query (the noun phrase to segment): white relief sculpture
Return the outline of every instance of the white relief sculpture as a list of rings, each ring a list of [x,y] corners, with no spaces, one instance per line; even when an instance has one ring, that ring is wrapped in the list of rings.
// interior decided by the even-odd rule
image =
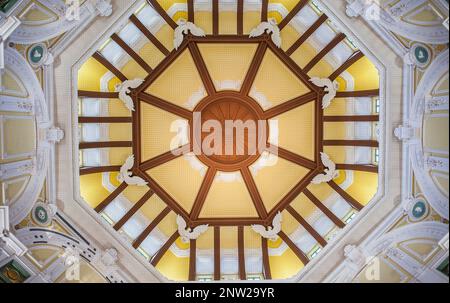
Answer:
[[[178,214],[176,221],[178,228],[178,232],[180,235],[181,239],[183,243],[189,243],[191,239],[192,240],[193,240],[197,239],[200,235],[207,231],[209,225],[200,225],[196,227],[193,229],[187,227],[187,224],[185,220],[179,215]]]
[[[320,78],[314,77],[310,79],[310,80],[313,84],[319,87],[324,87],[325,89],[323,90],[327,93],[323,96],[322,103],[322,109],[326,109],[331,103],[331,102],[336,96],[337,91],[338,87],[336,82],[334,82],[327,78]]]
[[[132,80],[127,80],[121,83],[116,85],[115,90],[117,92],[119,92],[119,98],[130,111],[134,111],[135,110],[133,101],[129,94],[131,93],[131,89],[134,89],[140,86],[144,81],[145,80],[139,79],[136,79]]]
[[[95,8],[98,12],[99,16],[106,17],[110,16],[112,13],[112,7],[111,0],[92,0],[92,3]]]
[[[135,176],[131,176],[132,174],[131,170],[134,165],[134,161],[135,161],[134,155],[130,155],[122,166],[121,166],[119,174],[117,178],[119,182],[124,182],[129,185],[143,186],[147,184],[147,182],[143,179],[139,177]]]
[[[204,31],[193,23],[186,20],[182,18],[180,18],[177,23],[178,25],[174,32],[174,48],[177,50],[182,43],[184,38],[184,35],[189,33],[193,35],[194,36],[203,37],[206,35]]]
[[[271,18],[266,22],[261,22],[258,26],[251,30],[251,31],[249,35],[250,38],[255,37],[261,36],[262,35],[266,32],[271,35],[272,33],[271,38],[274,44],[279,48],[281,47],[282,41],[280,33],[280,30],[275,19]]]
[[[325,153],[321,151],[321,158],[322,164],[327,168],[324,170],[325,174],[320,174],[316,176],[312,179],[311,183],[315,184],[319,184],[323,183],[328,182],[339,176],[339,172],[336,170],[336,166],[334,162],[330,160],[329,156]]]
[[[282,225],[282,216],[281,212],[278,212],[275,216],[272,223],[272,226],[266,227],[262,225],[252,225],[251,227],[256,233],[260,234],[263,238],[270,239],[271,241],[275,241],[278,239],[278,235],[281,231]]]

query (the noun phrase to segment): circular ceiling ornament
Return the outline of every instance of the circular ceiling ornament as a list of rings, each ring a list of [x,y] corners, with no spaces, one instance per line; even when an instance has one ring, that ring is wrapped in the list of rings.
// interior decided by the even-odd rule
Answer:
[[[49,205],[48,204],[41,201],[38,201],[35,205],[32,211],[32,218],[35,223],[41,226],[48,226],[51,224],[53,216],[53,212]]]
[[[432,53],[430,49],[425,45],[420,43],[415,43],[411,48],[410,54],[413,61],[415,65],[421,68],[428,66],[431,61],[432,55]]]
[[[27,57],[30,64],[34,67],[38,67],[42,65],[47,59],[49,54],[48,51],[47,46],[43,43],[36,43],[38,44],[34,44],[28,49],[27,53]]]
[[[417,222],[422,220],[426,217],[427,217],[429,213],[429,209],[428,204],[423,197],[416,197],[411,204],[408,214],[409,219],[413,222]]]

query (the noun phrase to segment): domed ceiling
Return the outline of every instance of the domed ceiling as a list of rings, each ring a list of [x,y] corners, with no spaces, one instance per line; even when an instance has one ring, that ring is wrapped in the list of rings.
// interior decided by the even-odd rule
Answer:
[[[378,69],[351,38],[312,1],[188,1],[184,3],[150,0],[133,13],[125,24],[121,24],[78,69],[79,190],[84,201],[133,247],[165,276],[171,280],[284,279],[295,275],[314,258],[374,197],[378,189],[378,165],[380,158],[378,122],[382,108]]]

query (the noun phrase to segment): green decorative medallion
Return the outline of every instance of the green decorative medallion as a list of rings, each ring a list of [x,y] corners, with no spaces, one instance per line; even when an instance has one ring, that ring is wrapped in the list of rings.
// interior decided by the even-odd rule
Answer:
[[[419,44],[415,44],[412,48],[411,50],[415,64],[420,67],[424,67],[428,65],[429,64],[431,60],[431,56],[430,51],[425,45]]]
[[[44,43],[39,43],[34,45],[33,45],[29,48],[28,53],[28,59],[31,65],[36,67],[42,65],[42,63],[46,60],[47,56],[47,48]]]
[[[37,202],[32,212],[32,218],[35,223],[42,226],[46,226],[50,225],[52,220],[51,211],[47,204],[43,202]]]

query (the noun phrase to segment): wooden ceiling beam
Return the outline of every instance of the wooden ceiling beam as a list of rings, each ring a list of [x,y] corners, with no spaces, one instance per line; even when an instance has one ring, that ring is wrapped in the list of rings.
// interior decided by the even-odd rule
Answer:
[[[365,56],[364,55],[359,49],[358,51],[354,52],[340,67],[332,73],[329,77],[330,80],[333,81],[345,71],[355,63]]]
[[[313,91],[311,91],[311,92],[282,103],[265,111],[264,114],[265,119],[270,119],[287,112],[308,103],[314,101],[317,97],[317,93]]]
[[[308,4],[309,0],[299,0],[299,1],[296,5],[280,23],[279,25],[279,29],[282,30],[298,13],[302,8]]]
[[[111,39],[115,42],[139,65],[148,73],[150,73],[154,70],[146,63],[146,61],[141,58],[138,53],[137,53],[122,39],[115,33],[111,36]]]
[[[198,192],[193,206],[190,215],[191,220],[195,220],[199,217],[204,204],[215,177],[217,170],[211,167],[210,167],[206,173],[203,179],[202,183]]]
[[[194,0],[187,0],[188,19],[189,22],[195,23],[195,17],[194,4]]]
[[[132,141],[109,141],[105,142],[80,142],[79,145],[79,149],[85,149],[100,148],[104,148],[123,147],[132,147]]]
[[[271,270],[270,265],[269,258],[268,243],[268,239],[263,237],[261,237],[262,243],[261,247],[262,251],[263,274],[266,280],[271,280],[272,278]]]
[[[294,43],[286,52],[286,54],[290,56],[314,33],[322,24],[328,20],[328,16],[324,14],[322,14],[314,24],[303,33],[303,35],[297,40]]]
[[[196,264],[197,248],[196,241],[195,239],[191,239],[190,242],[190,248],[189,267],[189,275],[188,280],[191,281],[195,281],[197,273]]]
[[[147,227],[146,228],[134,241],[132,245],[136,250],[148,236],[155,227],[171,212],[171,208],[167,206]]]
[[[140,164],[140,166],[139,166],[142,171],[146,171],[171,161],[183,155],[184,154],[189,152],[191,148],[190,144],[186,144],[186,145],[179,147],[179,148],[172,151],[169,151],[165,153],[148,160]]]
[[[248,70],[243,83],[241,87],[241,92],[243,95],[247,95],[250,93],[251,87],[252,87],[257,74],[264,57],[267,48],[267,44],[263,42],[259,44],[252,61],[250,66]]]
[[[91,56],[107,69],[113,73],[119,80],[123,82],[129,79],[118,69],[104,57],[101,53],[97,51]]]
[[[306,188],[305,188],[303,192],[307,198],[327,216],[335,225],[341,228],[345,228],[345,223],[340,219],[330,210],[318,199]]]
[[[327,245],[327,241],[306,221],[293,207],[289,205],[286,209],[300,224],[319,244],[323,247]]]
[[[346,38],[346,34],[340,33],[321,51],[303,68],[303,72],[307,73],[321,60],[335,47]]]
[[[210,96],[216,93],[216,91],[214,83],[211,77],[198,47],[196,43],[190,43],[188,46],[189,49],[194,62],[196,66],[204,87],[208,95]]]
[[[112,227],[117,231],[121,228],[122,228],[124,224],[126,224],[131,217],[151,198],[153,194],[153,190],[149,190],[142,196],[120,220]]]
[[[178,116],[185,119],[190,120],[192,119],[192,112],[180,106],[176,105],[172,103],[155,96],[143,92],[138,95],[138,99],[153,106],[157,107],[163,110]]]
[[[219,35],[219,0],[211,0],[213,1],[212,6],[213,25],[213,35],[215,36]]]
[[[92,91],[78,90],[78,97],[81,98],[103,99],[118,99],[119,97],[119,93],[117,92],[102,92]]]
[[[243,35],[243,28],[244,10],[244,0],[237,0],[237,35]]]
[[[268,18],[268,6],[269,0],[262,0],[261,15],[261,22],[267,22]]]
[[[80,167],[80,176],[83,175],[98,173],[106,172],[110,172],[119,171],[121,167],[120,165],[112,165],[110,166],[96,166]]]
[[[166,56],[167,56],[171,53],[170,52],[150,31],[134,14],[130,16],[130,20],[146,37],[158,50]]]
[[[161,6],[158,2],[158,0],[147,0],[147,1],[155,10],[166,22],[166,23],[174,29],[177,28],[178,25],[177,24],[167,13]]]
[[[337,92],[336,97],[336,98],[361,97],[374,97],[379,96],[380,91],[378,90],[380,89],[372,89],[374,90],[369,90],[353,91],[349,91]]]
[[[297,154],[280,147],[274,145],[270,145],[265,149],[272,154],[296,164],[309,169],[315,169],[317,166],[316,162],[312,161]]]
[[[355,209],[359,211],[363,209],[364,206],[357,201],[344,190],[337,184],[332,180],[327,183],[341,196],[341,197]]]
[[[304,265],[308,264],[309,262],[309,260],[306,254],[290,239],[288,235],[287,235],[282,231],[278,234],[280,237],[288,246],[294,253]]]
[[[243,178],[252,200],[256,210],[258,214],[261,219],[266,219],[268,215],[267,211],[265,207],[256,184],[252,175],[248,167],[244,167],[246,168],[241,168],[241,174]]]
[[[379,145],[378,141],[372,140],[324,140],[322,145],[329,146],[359,146],[374,147],[378,147]]]
[[[347,116],[324,116],[323,119],[324,122],[375,122],[379,121],[379,115],[349,115]]]
[[[208,224],[211,226],[219,227],[230,226],[240,226],[238,225],[246,226],[250,226],[256,224],[263,225],[267,225],[265,221],[259,218],[247,218],[241,217],[243,218],[236,217],[238,218],[200,218],[194,221],[192,221],[192,227],[195,227],[199,225]]]
[[[179,238],[179,234],[177,230],[166,242],[153,257],[151,260],[151,264],[154,266],[156,266],[165,254],[169,249],[174,242]]]
[[[369,164],[368,165],[358,164],[336,164],[336,168],[339,170],[348,170],[361,171],[365,172],[378,173],[378,166]]]
[[[221,249],[220,230],[220,226],[214,226],[214,280],[216,281],[220,281],[221,279]]]
[[[262,35],[257,37],[253,37],[251,38],[246,35],[242,35],[242,36],[227,34],[222,34],[224,35],[207,35],[202,37],[200,36],[188,36],[187,38],[190,42],[203,43],[211,43],[209,44],[217,43],[221,44],[226,43],[250,43],[263,42],[267,40],[267,35]]]
[[[132,117],[101,117],[93,116],[89,117],[85,116],[79,116],[78,119],[78,123],[131,123],[132,121]]]
[[[123,192],[128,185],[124,182],[122,182],[119,186],[104,199],[101,203],[97,205],[94,209],[97,213],[99,213],[105,209],[109,204]]]
[[[239,274],[240,280],[246,280],[247,276],[246,277],[245,258],[245,253],[244,232],[244,227],[242,226],[238,226],[238,260]]]

